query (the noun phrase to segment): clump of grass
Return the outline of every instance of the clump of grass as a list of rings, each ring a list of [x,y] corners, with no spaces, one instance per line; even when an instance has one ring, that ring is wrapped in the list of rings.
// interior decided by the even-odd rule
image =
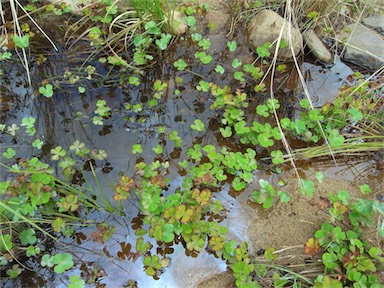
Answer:
[[[148,19],[149,18],[154,21],[158,23],[162,22],[164,19],[165,13],[163,5],[164,1],[156,0],[129,0],[129,2],[132,6],[142,21],[147,21]],[[168,3],[168,0],[164,2]]]

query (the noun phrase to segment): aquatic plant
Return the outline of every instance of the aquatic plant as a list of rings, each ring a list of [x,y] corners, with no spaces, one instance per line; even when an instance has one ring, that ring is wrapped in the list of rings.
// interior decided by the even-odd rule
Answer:
[[[176,75],[174,83],[167,78],[157,77],[144,83],[142,77],[146,72],[146,67],[161,59],[172,41],[172,35],[167,30],[167,12],[160,1],[131,1],[132,7],[124,11],[112,1],[102,1],[86,7],[81,17],[68,30],[68,43],[71,47],[80,41],[87,41],[94,49],[87,61],[94,57],[109,70],[108,74],[118,73],[117,77],[99,76],[96,65],[82,66],[75,71],[69,70],[38,85],[38,92],[52,102],[63,84],[73,87],[80,97],[88,91],[84,83],[107,85],[118,85],[130,93],[145,86],[150,91],[144,99],[126,97],[120,107],[115,108],[104,99],[92,99],[90,114],[80,112],[75,116],[84,120],[83,126],[105,126],[119,120],[126,123],[145,123],[147,114],[155,114],[163,110],[167,100],[182,97],[184,88],[174,87],[174,93],[167,93],[173,86],[182,85],[185,74],[196,76],[189,88],[209,102],[218,124],[215,129],[201,117],[187,123],[192,139],[191,146],[186,143],[182,130],[172,130],[162,123],[154,129],[157,138],[148,149],[138,142],[125,150],[135,162],[133,173],[121,172],[113,185],[113,200],[109,199],[99,182],[94,167],[107,161],[107,153],[102,149],[93,149],[80,140],[74,140],[67,148],[62,145],[48,145],[36,135],[35,117],[24,117],[20,123],[2,124],[0,130],[12,138],[26,140],[26,145],[39,152],[44,147],[48,164],[36,157],[20,159],[15,147],[6,147],[2,153],[10,179],[0,183],[0,194],[4,194],[4,201],[0,203],[1,221],[5,226],[0,235],[1,263],[9,277],[18,277],[24,268],[11,262],[25,256],[58,273],[63,273],[75,265],[73,255],[42,250],[37,244],[41,238],[47,236],[60,244],[59,237],[74,236],[75,225],[96,226],[90,237],[93,241],[103,244],[111,240],[117,228],[105,222],[97,223],[83,219],[82,214],[100,210],[121,215],[132,206],[137,205],[138,214],[133,224],[132,243],[118,242],[121,250],[116,253],[120,259],[136,261],[139,257],[147,275],[157,279],[171,260],[160,249],[181,243],[188,255],[196,255],[205,249],[225,261],[232,272],[238,287],[260,287],[260,283],[272,275],[272,284],[277,287],[288,285],[314,285],[318,287],[339,286],[343,284],[377,285],[375,265],[382,265],[382,250],[365,242],[358,225],[373,225],[372,219],[375,213],[383,213],[383,206],[376,201],[361,199],[351,202],[348,192],[328,196],[332,205],[329,209],[330,218],[306,244],[305,251],[313,257],[322,251],[323,272],[314,282],[305,276],[274,263],[280,253],[272,248],[266,250],[262,259],[248,253],[248,243],[231,240],[227,234],[228,228],[221,224],[230,209],[218,199],[224,187],[229,187],[231,193],[244,191],[257,180],[261,188],[251,191],[250,199],[267,209],[279,202],[284,203],[290,201],[290,195],[265,179],[256,179],[254,172],[269,165],[270,171],[279,173],[279,166],[288,161],[294,164],[296,160],[351,151],[373,151],[382,148],[382,141],[379,103],[382,99],[379,93],[371,90],[362,76],[358,85],[344,90],[335,101],[318,108],[313,107],[309,99],[300,100],[300,115],[283,117],[282,101],[275,98],[271,84],[271,96],[262,94],[268,89],[266,80],[271,70],[265,68],[271,53],[271,43],[266,43],[255,50],[261,63],[248,63],[236,57],[237,42],[233,40],[227,42],[228,63],[222,63],[210,50],[211,40],[194,31],[186,37],[191,45],[191,58],[173,57],[168,64]],[[197,21],[194,15],[198,9],[202,14],[208,6],[189,5],[179,9],[187,14],[183,21],[193,30]],[[301,178],[298,173],[299,193],[310,198],[316,193],[315,181]],[[209,132],[219,140],[227,139],[225,146],[203,143],[201,136]],[[171,165],[183,171],[183,179],[177,187],[172,186]],[[290,149],[287,138],[305,143],[310,148]],[[77,275],[70,277],[69,287],[84,286],[84,280]],[[224,74],[234,82],[235,88],[220,84],[217,77]],[[93,174],[95,185],[91,190],[83,172],[85,168]],[[20,48],[28,48],[28,36],[13,39]],[[212,69],[212,79],[195,71],[195,67]],[[312,13],[307,15],[312,27],[319,18],[319,13]],[[288,73],[286,64],[277,64],[273,70],[282,73]],[[181,155],[172,158],[167,155],[169,147]],[[288,44],[279,38],[279,49]],[[97,271],[89,273],[94,284]],[[81,186],[72,184],[76,177],[78,182],[86,182]],[[62,12],[49,6],[48,10],[58,14]],[[1,57],[5,60],[11,56],[2,51]],[[378,232],[383,237],[382,225],[379,221]],[[72,36],[86,26],[80,36]],[[350,223],[344,223],[347,210]],[[251,7],[260,8],[258,0]],[[321,174],[316,174],[317,181],[322,178]],[[176,5],[165,0],[165,5]],[[264,101],[254,101],[258,97]]]
[[[344,285],[350,285],[368,287],[379,287],[382,285],[374,273],[382,268],[384,264],[384,255],[379,243],[374,244],[366,239],[365,234],[362,230],[362,226],[373,225],[374,214],[384,215],[384,205],[378,201],[359,199],[356,201],[350,201],[350,195],[344,191],[340,191],[335,195],[329,195],[330,203],[329,213],[330,217],[330,221],[322,224],[320,229],[315,233],[315,237],[312,244],[306,243],[307,253],[317,254],[323,248],[322,261],[325,267],[324,275],[317,276],[314,287],[324,287],[325,283],[331,282],[334,287],[341,287]],[[360,185],[361,192],[366,195],[372,193],[368,185]],[[383,224],[379,221],[377,224],[377,231],[382,238],[384,235]]]

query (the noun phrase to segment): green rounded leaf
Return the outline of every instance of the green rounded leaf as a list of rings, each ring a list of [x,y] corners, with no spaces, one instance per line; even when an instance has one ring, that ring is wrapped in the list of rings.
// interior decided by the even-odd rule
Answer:
[[[205,129],[205,124],[199,119],[197,119],[193,122],[195,123],[190,125],[191,129],[192,129],[199,132],[203,132]]]
[[[72,255],[68,253],[60,254],[61,253],[54,255],[52,261],[54,265],[55,263],[54,271],[59,274],[64,272],[65,271],[71,269],[74,264],[72,257]]]

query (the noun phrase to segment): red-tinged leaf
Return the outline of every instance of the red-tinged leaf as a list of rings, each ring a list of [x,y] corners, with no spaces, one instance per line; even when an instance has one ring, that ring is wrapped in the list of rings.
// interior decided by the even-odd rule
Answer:
[[[320,248],[319,241],[317,239],[311,238],[306,242],[304,249],[305,250],[305,254],[310,255],[313,257],[314,256],[320,252]]]

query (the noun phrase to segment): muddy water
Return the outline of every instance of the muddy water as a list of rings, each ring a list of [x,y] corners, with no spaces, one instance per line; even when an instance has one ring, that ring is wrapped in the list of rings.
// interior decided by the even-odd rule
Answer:
[[[179,58],[190,59],[193,52],[187,40],[179,40],[161,63],[148,72],[146,79],[140,90],[147,90],[155,78],[167,82],[169,88],[160,109],[151,112],[132,115],[123,109],[124,102],[139,103],[150,97],[133,87],[94,87],[88,84],[86,95],[79,95],[76,89],[64,85],[62,90],[57,92],[52,100],[35,97],[35,93],[15,71],[1,84],[26,101],[12,106],[5,117],[7,124],[20,122],[23,117],[32,116],[38,119],[38,134],[45,139],[46,144],[40,157],[49,159],[48,150],[57,146],[68,147],[77,139],[92,149],[106,149],[109,161],[97,163],[95,171],[103,190],[112,198],[114,184],[120,173],[131,174],[137,158],[131,155],[131,146],[137,143],[142,144],[144,160],[151,161],[156,157],[151,149],[159,143],[165,144],[163,159],[170,162],[171,190],[176,188],[183,180],[177,169],[177,162],[183,160],[167,141],[163,141],[157,131],[158,125],[164,125],[168,131],[177,130],[183,139],[183,148],[190,147],[197,141],[203,144],[223,145],[230,144],[219,142],[215,112],[209,109],[212,99],[194,90],[201,78],[188,72],[174,72],[171,63]],[[216,197],[222,201],[229,212],[222,224],[228,227],[230,239],[249,242],[251,255],[256,255],[258,250],[273,247],[278,250],[288,248],[282,264],[302,264],[306,257],[303,253],[302,245],[318,229],[320,221],[324,219],[324,212],[319,206],[320,197],[343,190],[357,193],[358,185],[368,182],[378,191],[383,191],[383,184],[373,161],[369,157],[351,162],[339,159],[337,165],[333,161],[297,163],[300,174],[303,178],[313,179],[315,171],[323,171],[326,179],[317,187],[318,193],[312,200],[299,195],[295,173],[290,166],[284,167],[283,173],[277,176],[265,171],[255,172],[255,184],[239,195],[234,195],[226,185]],[[137,280],[140,287],[234,287],[233,279],[226,271],[226,264],[203,250],[196,258],[186,255],[182,245],[174,245],[174,252],[168,255],[171,261],[158,281],[145,275],[140,258],[136,263],[118,257],[122,242],[134,243],[134,232],[131,227],[137,212],[137,203],[127,201],[124,205],[125,216],[100,212],[95,212],[87,217],[116,226],[116,233],[104,244],[93,242],[88,236],[94,231],[95,227],[83,228],[76,231],[88,237],[81,244],[63,239],[70,245],[58,249],[75,253],[82,261],[87,262],[93,267],[102,268],[108,276],[99,282],[111,287],[123,287],[129,279]],[[340,61],[335,66],[328,68],[305,63],[303,69],[310,72],[311,77],[307,79],[310,93],[317,104],[331,100],[352,71]],[[260,178],[276,183],[282,178],[288,184],[282,189],[292,195],[292,202],[285,204],[279,204],[266,211],[248,201],[249,196]],[[68,52],[58,56],[53,54],[46,65],[33,72],[37,79],[45,75],[62,75],[67,67],[74,67],[80,63],[73,60],[75,56]],[[207,36],[211,39],[213,56],[221,64],[230,65],[231,58],[223,52],[226,41],[223,22],[217,22],[218,29]],[[90,123],[98,99],[104,99],[115,113],[102,128]],[[225,76],[220,79],[210,79],[218,74],[212,73],[214,67],[194,65],[192,70],[204,76],[204,80],[236,87],[237,82]],[[198,135],[189,128],[195,119],[200,119],[205,123],[211,123],[205,133]],[[250,53],[245,43],[245,38],[240,36],[237,40],[239,44],[238,58],[244,60],[249,59]],[[69,273],[52,281],[47,277],[45,286],[64,287]],[[208,16],[213,22],[222,8],[215,0],[211,6],[214,10]],[[30,156],[34,153],[20,141],[15,144],[16,148],[22,147],[26,156]],[[123,116],[132,116],[147,120],[143,123],[125,121]],[[85,172],[88,182],[96,187],[91,173]],[[102,65],[94,63],[102,75],[107,73]],[[184,84],[177,84],[176,75],[184,79]],[[2,135],[2,143],[10,143],[10,139]],[[174,88],[182,91],[182,95],[175,95]],[[37,277],[23,286],[32,286]],[[71,274],[78,275],[79,271],[75,269]],[[84,117],[76,117],[81,112]]]

